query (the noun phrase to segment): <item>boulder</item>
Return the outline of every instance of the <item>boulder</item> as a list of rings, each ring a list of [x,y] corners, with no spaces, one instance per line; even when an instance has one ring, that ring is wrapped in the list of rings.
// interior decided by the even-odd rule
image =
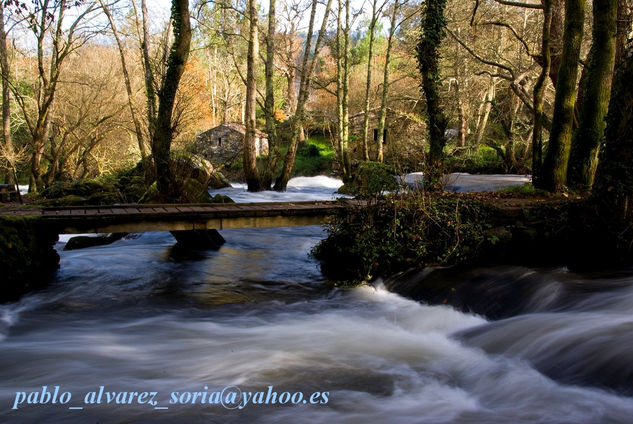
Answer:
[[[216,171],[211,174],[207,187],[211,189],[219,189],[223,188],[230,187],[231,185],[228,179],[219,171]]]
[[[108,245],[113,243],[125,237],[128,233],[112,233],[108,234],[102,234],[96,237],[84,236],[78,236],[70,238],[66,244],[63,250],[67,251],[71,250],[75,250],[92,247]]]

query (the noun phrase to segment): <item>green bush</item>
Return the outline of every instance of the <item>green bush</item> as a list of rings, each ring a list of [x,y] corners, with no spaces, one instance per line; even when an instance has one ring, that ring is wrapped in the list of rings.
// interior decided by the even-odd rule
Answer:
[[[340,193],[358,196],[366,198],[374,198],[382,196],[389,192],[397,191],[399,187],[397,182],[395,169],[391,166],[383,163],[367,161],[368,162],[361,162],[353,171],[352,179],[339,190]]]
[[[486,218],[489,211],[481,202],[456,196],[429,197],[421,194],[398,197],[392,196],[371,206],[354,209],[349,209],[337,216],[328,229],[328,237],[313,248],[312,255],[321,261],[323,272],[337,281],[358,282],[368,280],[373,276],[393,273],[414,266],[425,266],[433,264],[449,265],[463,262],[476,256],[481,244],[486,241]]]

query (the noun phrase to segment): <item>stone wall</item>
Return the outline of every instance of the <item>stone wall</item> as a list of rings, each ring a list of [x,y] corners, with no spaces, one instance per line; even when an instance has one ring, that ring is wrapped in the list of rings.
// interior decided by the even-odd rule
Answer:
[[[245,129],[244,125],[233,123],[222,124],[198,135],[195,144],[197,153],[202,155],[207,159],[216,164],[230,164],[242,157]],[[259,156],[268,154],[268,144],[267,135],[257,130],[256,147]]]

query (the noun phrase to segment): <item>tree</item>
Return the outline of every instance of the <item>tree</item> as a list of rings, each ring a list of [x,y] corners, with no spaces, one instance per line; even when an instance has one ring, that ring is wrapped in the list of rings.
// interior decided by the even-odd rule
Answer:
[[[170,157],[171,145],[175,128],[173,118],[174,106],[179,85],[189,55],[191,39],[191,29],[188,0],[172,0],[171,19],[173,30],[173,41],[168,55],[166,71],[161,83],[161,87],[158,93],[158,111],[153,125],[155,129],[151,144],[157,179],[157,187],[162,199],[168,201],[179,197],[179,189],[176,185],[170,167]]]
[[[369,40],[367,66],[367,73],[365,89],[364,111],[363,132],[363,157],[365,160],[369,160],[369,147],[368,142],[370,102],[370,94],[372,78],[373,59],[376,25],[378,21],[380,9],[382,9],[382,6],[378,7],[378,0],[372,0],[372,11],[368,29],[369,35]]]
[[[313,33],[318,1],[312,0],[312,4],[308,30],[303,55],[301,70],[301,78],[296,110],[291,122],[291,139],[282,169],[281,173],[276,180],[274,188],[277,191],[285,191],[293,169],[297,151],[298,144],[301,134],[306,111],[306,103],[308,99],[310,83],[318,55],[321,48],[327,25],[328,18],[331,10],[332,0],[328,0],[326,6],[322,22],[313,48],[312,43]]]
[[[274,75],[275,43],[276,21],[276,0],[269,0],[268,27],[266,38],[265,82],[266,86],[264,114],[265,114],[269,150],[267,163],[261,177],[261,189],[270,189],[272,182],[274,172],[280,155],[277,138],[277,128],[275,114],[275,98]]]
[[[387,99],[389,88],[390,73],[389,68],[391,60],[391,54],[394,36],[397,25],[396,20],[398,12],[399,6],[398,0],[395,0],[392,7],[392,11],[390,19],[390,27],[387,41],[387,45],[385,57],[385,62],[383,76],[381,103],[379,114],[379,120],[376,139],[377,147],[377,160],[382,163],[384,159],[384,136],[386,123],[387,103]]]
[[[122,71],[124,79],[128,102],[128,105],[134,126],[134,131],[143,163],[145,163],[147,157],[147,153],[141,123],[137,115],[134,105],[133,98],[134,98],[133,94],[130,74],[127,63],[124,46],[111,13],[109,7],[103,0],[99,0],[102,9],[106,15],[118,48],[120,57]]]
[[[611,97],[607,119],[606,136],[601,148],[595,183],[592,190],[593,195],[598,203],[600,216],[608,223],[629,229],[633,218],[633,85],[630,81],[633,77],[633,49],[629,48],[622,58],[622,65],[619,69],[613,83],[613,93]]]
[[[350,21],[349,0],[338,0],[336,47],[336,87],[337,109],[337,130],[338,150],[340,157],[340,161],[343,180],[346,181],[351,178],[351,163],[349,153],[349,85],[350,59]],[[343,7],[345,11],[345,26],[342,19]]]
[[[244,173],[249,191],[261,191],[262,188],[257,168],[256,127],[256,108],[257,104],[256,99],[257,94],[256,81],[256,63],[259,53],[258,24],[258,16],[256,0],[248,0],[249,33],[247,63],[246,92],[246,110],[245,114],[246,122],[246,133],[244,138],[243,159]]]
[[[441,85],[439,63],[439,50],[442,40],[445,36],[446,21],[444,15],[446,0],[429,0],[422,25],[423,34],[417,48],[417,52],[419,68],[422,75],[423,90],[426,98],[427,115],[429,128],[429,142],[430,146],[427,160],[426,189],[433,189],[438,188],[441,182],[441,170],[446,142],[445,133],[448,122],[440,104],[440,91]]]
[[[6,156],[12,156],[14,152],[11,127],[11,91],[10,89],[11,75],[8,57],[7,34],[5,26],[4,5],[4,1],[0,1],[0,65],[2,89],[2,120],[3,150]],[[13,181],[13,176],[8,170],[5,180],[6,184],[10,181],[17,185],[18,181]]]
[[[593,41],[589,57],[584,95],[587,100],[583,102],[579,125],[572,141],[567,177],[569,186],[576,189],[587,190],[591,187],[597,158],[597,151],[604,135],[606,125],[605,118],[607,114],[611,92],[611,85],[616,52],[616,41],[618,0],[593,0]]]
[[[541,42],[541,72],[535,85],[533,93],[534,103],[534,109],[532,149],[532,183],[537,186],[541,175],[543,138],[544,98],[546,86],[546,81],[552,65],[552,58],[550,42],[553,16],[552,9],[554,0],[542,0],[544,13]]]
[[[581,46],[583,35],[585,0],[566,0],[565,5],[565,25],[563,50],[556,89],[556,95],[552,125],[547,152],[543,165],[542,179],[538,181],[539,187],[552,191],[561,191],[566,182],[567,170],[573,127],[575,105],[577,93],[577,80]]]
[[[30,136],[31,164],[29,191],[34,193],[43,187],[41,161],[49,136],[50,125],[54,102],[64,63],[70,54],[86,43],[93,36],[98,32],[93,29],[89,30],[82,23],[93,15],[98,1],[82,2],[70,2],[63,0],[52,2],[45,0],[35,0],[26,18],[29,29],[35,38],[37,55],[37,82],[34,88],[36,92],[35,96],[30,97],[21,90],[18,84],[12,83],[12,92],[21,110]],[[70,21],[66,19],[72,6],[77,6]],[[35,103],[36,113],[32,114],[29,106],[33,99]],[[48,42],[49,35],[51,39],[49,46]]]

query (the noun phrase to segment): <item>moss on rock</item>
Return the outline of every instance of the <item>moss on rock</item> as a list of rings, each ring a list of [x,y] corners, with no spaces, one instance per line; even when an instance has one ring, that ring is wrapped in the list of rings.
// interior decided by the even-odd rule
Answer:
[[[38,218],[0,217],[0,264],[1,274],[0,283],[0,301],[14,300],[21,294],[34,289],[45,287],[59,266],[59,256],[53,246],[59,237],[56,232],[46,228]]]

